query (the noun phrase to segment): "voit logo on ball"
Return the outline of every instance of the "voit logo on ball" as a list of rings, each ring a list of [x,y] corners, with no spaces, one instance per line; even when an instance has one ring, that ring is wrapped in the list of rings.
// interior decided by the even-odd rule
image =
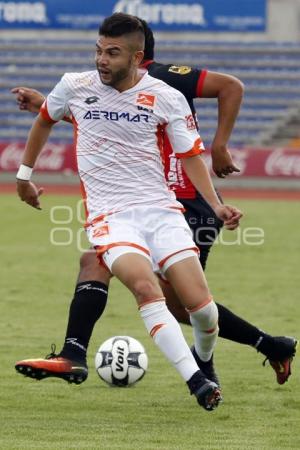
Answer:
[[[95,367],[98,374],[101,379],[111,386],[116,386],[121,387],[130,386],[141,380],[144,376],[147,370],[148,364],[148,357],[142,344],[137,340],[129,336],[115,336],[106,340],[99,348],[95,356]]]

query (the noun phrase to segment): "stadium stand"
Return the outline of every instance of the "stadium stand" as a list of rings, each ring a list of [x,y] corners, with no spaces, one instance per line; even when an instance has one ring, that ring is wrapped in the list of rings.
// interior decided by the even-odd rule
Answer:
[[[266,142],[267,145],[272,145],[279,141],[282,145],[289,148],[300,149],[300,107],[296,108],[295,106],[294,111],[291,108],[290,114],[279,123],[276,128],[274,126],[274,131]]]
[[[229,73],[240,78],[245,83],[245,95],[242,109],[231,140],[231,145],[235,147],[267,145],[287,145],[292,142],[295,148],[295,138],[299,137],[299,127],[300,97],[300,45],[295,44],[261,43],[229,43],[169,42],[157,41],[156,59],[166,63],[171,62],[176,64],[197,66],[211,70]],[[42,40],[38,42],[34,40],[3,40],[0,45],[0,66],[2,74],[0,80],[0,140],[25,140],[32,121],[31,115],[18,113],[13,97],[9,92],[12,87],[20,84],[34,87],[47,94],[64,72],[90,70],[94,68],[93,57],[94,40],[79,41],[75,38],[66,40]],[[215,100],[196,100],[201,133],[207,146],[211,142],[216,126],[217,112]],[[58,123],[54,140],[71,142],[72,132],[69,126]]]

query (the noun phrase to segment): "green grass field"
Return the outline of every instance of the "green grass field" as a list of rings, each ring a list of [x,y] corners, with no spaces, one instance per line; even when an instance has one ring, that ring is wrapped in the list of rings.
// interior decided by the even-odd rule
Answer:
[[[42,199],[43,212],[36,211],[19,202],[14,195],[1,195],[1,207],[1,323],[0,450],[28,449],[183,450],[231,450],[300,449],[300,384],[299,379],[300,357],[293,362],[293,375],[285,386],[276,385],[274,371],[268,366],[262,367],[263,357],[252,349],[219,339],[215,357],[223,388],[224,403],[214,412],[209,413],[199,408],[194,398],[190,397],[186,387],[175,371],[164,359],[148,335],[139,316],[132,296],[116,280],[112,283],[108,306],[92,337],[89,354],[90,376],[81,386],[70,385],[60,380],[49,379],[39,382],[24,378],[14,371],[14,362],[25,357],[40,357],[50,353],[50,345],[54,342],[59,348],[63,340],[69,303],[72,296],[78,265],[79,254],[75,238],[78,228],[77,219],[72,220],[73,239],[69,246],[54,246],[50,244],[50,233],[53,227],[68,227],[69,225],[52,225],[50,219],[51,206],[69,204],[76,217],[76,197],[46,196]],[[251,246],[243,243],[232,245],[216,245],[210,259],[207,274],[215,298],[258,326],[275,335],[286,334],[300,337],[299,270],[300,243],[298,226],[300,219],[300,208],[296,202],[262,201],[239,201],[233,203],[242,208],[246,215],[242,227],[243,239],[246,227],[262,227],[265,234],[265,245]],[[110,388],[99,379],[94,369],[93,359],[97,348],[106,338],[117,334],[133,336],[143,342],[149,357],[149,369],[144,379],[133,388]],[[67,239],[69,231],[57,231],[56,239]],[[191,344],[191,329],[185,325],[184,333]],[[56,211],[56,218],[69,219],[64,211]],[[225,240],[234,240],[238,236],[227,232]]]

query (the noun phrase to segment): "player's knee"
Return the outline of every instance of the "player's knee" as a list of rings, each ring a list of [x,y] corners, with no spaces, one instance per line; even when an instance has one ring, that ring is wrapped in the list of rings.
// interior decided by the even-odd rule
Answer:
[[[189,311],[190,313],[190,320],[192,325],[198,327],[202,331],[208,334],[212,334],[218,332],[218,310],[216,305],[214,301],[211,301],[207,304],[199,309]]]
[[[211,294],[207,284],[203,284],[199,283],[193,287],[195,288],[194,289],[187,293],[186,297],[184,300],[184,305],[188,310],[193,308],[198,307],[206,303],[209,298],[211,298]]]
[[[90,250],[82,255],[80,259],[80,265],[79,282],[88,281],[92,280],[104,283],[104,284],[108,285],[111,275],[108,271],[104,266],[100,265],[96,255],[96,251]]]
[[[132,290],[134,294],[137,299],[138,303],[141,303],[153,300],[162,297],[162,292],[160,290],[159,286],[155,284],[152,280],[145,278],[139,278],[132,283]]]

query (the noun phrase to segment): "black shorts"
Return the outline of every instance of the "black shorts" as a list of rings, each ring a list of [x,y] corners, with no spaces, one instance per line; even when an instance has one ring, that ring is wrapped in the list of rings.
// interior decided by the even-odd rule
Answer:
[[[194,240],[200,251],[200,262],[204,270],[205,269],[208,256],[211,248],[223,225],[223,222],[217,217],[212,209],[200,194],[198,192],[195,199],[178,199],[183,205],[185,209],[185,218],[190,228],[193,232]],[[219,194],[218,195],[221,201],[222,200]]]

